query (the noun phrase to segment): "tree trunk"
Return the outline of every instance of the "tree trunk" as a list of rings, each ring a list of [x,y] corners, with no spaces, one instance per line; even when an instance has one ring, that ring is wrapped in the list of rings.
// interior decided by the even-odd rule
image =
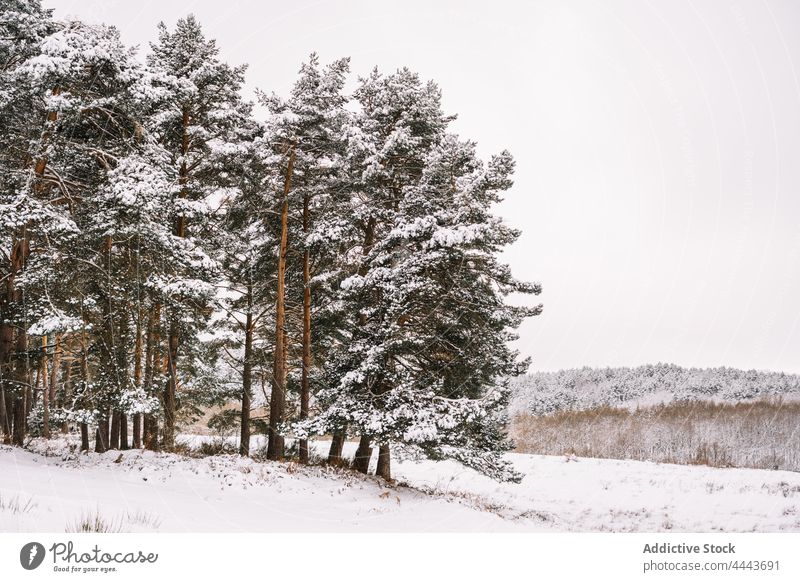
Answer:
[[[42,437],[46,439],[50,439],[50,390],[48,384],[48,377],[49,377],[46,360],[46,356],[43,357],[41,366],[42,370],[42,404],[43,408],[42,419]],[[43,342],[43,348],[47,350],[47,340],[45,335]]]
[[[136,388],[142,388],[143,372],[143,367],[142,363],[143,353],[143,341],[142,318],[141,307],[137,305],[134,357],[134,384]],[[137,412],[132,415],[132,446],[135,450],[141,448],[141,414]],[[126,433],[124,446],[127,448],[127,418],[125,424]]]
[[[252,354],[253,332],[253,293],[252,284],[248,284],[247,291],[247,311],[245,327],[245,335],[244,356],[242,378],[242,390],[240,448],[240,455],[245,456],[249,456],[250,442],[250,414],[252,387]]]
[[[353,462],[353,468],[362,473],[367,474],[372,451],[371,444],[371,438],[366,436],[362,435]],[[362,250],[362,257],[367,257],[374,244],[376,222],[374,218],[370,218],[366,226],[364,240],[364,244]],[[368,272],[368,266],[363,262],[359,267],[358,274],[363,278]],[[367,324],[365,316],[362,313],[359,317],[359,325],[363,327]]]
[[[28,431],[28,420],[32,411],[34,404],[35,396],[30,379],[32,374],[29,372],[25,390],[25,428],[26,434]]]
[[[153,308],[148,325],[148,330],[145,359],[145,370],[144,385],[148,391],[152,389],[154,378],[158,368],[160,337],[159,329],[160,325],[160,314],[161,308],[160,303],[156,303]],[[156,420],[151,413],[145,413],[143,419],[143,444],[146,449],[151,450],[158,450],[158,442],[157,435],[158,429]]]
[[[177,323],[173,322],[168,339],[168,378],[164,395],[164,427],[162,439],[162,446],[168,451],[174,449],[175,441],[176,407],[177,375],[177,363],[179,339]]]
[[[120,448],[120,434],[121,432],[120,427],[121,413],[116,410],[112,411],[111,419],[110,438],[108,448],[116,450]]]
[[[346,430],[345,430],[335,432],[332,436],[331,444],[328,456],[328,463],[335,466],[341,466],[342,462],[342,455],[345,438]]]
[[[2,434],[2,440],[3,444],[10,444],[11,432],[8,423],[8,418],[6,400],[6,391],[4,385],[4,379],[1,373],[0,375],[0,431]]]
[[[367,474],[372,453],[371,442],[371,438],[362,434],[359,445],[355,454],[353,464],[354,469],[362,473]]]
[[[85,423],[80,423],[81,443],[81,451],[89,452],[89,438],[88,425]]]
[[[164,428],[162,438],[162,446],[168,450],[173,450],[175,443],[176,398],[178,378],[177,365],[179,342],[179,334],[178,315],[172,313],[167,344],[168,348],[168,379],[163,399],[164,407]],[[186,159],[189,151],[190,141],[189,130],[191,118],[189,108],[184,106],[182,112],[182,133],[181,152],[182,160],[179,171],[180,198],[184,199],[188,197],[187,185],[189,180],[189,171]],[[174,235],[185,239],[187,223],[185,216],[179,215],[176,220],[174,227]]]
[[[96,430],[95,441],[95,452],[99,453],[103,453],[107,451],[109,447],[109,426],[108,413],[104,411],[105,417],[98,421],[98,426]]]
[[[10,322],[11,315],[9,311],[14,298],[14,291],[13,272],[9,272],[5,278],[4,292],[0,295],[0,431],[2,431],[4,444],[11,444],[11,427],[13,422],[12,403],[13,388],[11,384],[12,370],[10,360],[14,335],[14,329]],[[9,269],[13,269],[13,265],[9,265]]]
[[[82,330],[81,348],[82,346],[81,361],[81,372],[83,384],[83,391],[81,395],[82,405],[85,407],[87,403],[85,400],[88,395],[88,388],[90,381],[90,372],[88,364],[88,340],[86,336],[85,324]],[[82,441],[81,450],[89,452],[89,437],[88,426],[85,422],[80,424]]]
[[[291,146],[284,185],[281,216],[281,235],[278,262],[276,312],[276,337],[273,361],[273,382],[270,400],[270,411],[267,458],[271,460],[279,460],[283,458],[284,452],[284,437],[278,433],[280,425],[284,422],[285,408],[286,368],[285,333],[285,277],[288,242],[288,216],[289,204],[288,200],[294,166],[295,150]]]
[[[12,444],[19,446],[24,446],[25,430],[25,404],[24,391],[20,390],[20,392],[14,400],[13,405],[13,425]]]
[[[63,384],[64,388],[62,398],[62,406],[67,407],[72,395],[72,363],[67,363],[65,371]],[[63,434],[68,434],[69,428],[67,420],[66,419],[62,421],[61,430]]]
[[[310,384],[309,373],[312,363],[311,328],[311,303],[310,272],[310,250],[306,248],[303,255],[303,325],[302,348],[301,392],[300,405],[300,420],[308,419],[310,398]],[[303,224],[304,234],[308,235],[310,226],[309,197],[307,193],[304,197],[303,214]],[[300,439],[299,448],[300,462],[308,464],[309,460],[309,448],[308,439]]]
[[[49,348],[48,337],[46,334],[42,339],[41,377],[42,383],[42,437],[49,439],[51,435],[50,426],[50,409],[51,403],[50,396],[51,392],[50,381],[50,370],[48,364],[48,359],[47,352]]]
[[[135,449],[140,449],[142,446],[141,430],[142,428],[142,417],[141,413],[134,413],[132,420],[132,439],[133,437],[132,446]]]
[[[123,413],[119,413],[119,446],[120,450],[129,450],[128,427],[128,422],[127,415]]]
[[[27,353],[28,349],[27,336],[26,330],[20,328],[17,332],[16,349],[17,357],[14,368],[14,374],[15,390],[17,394],[14,405],[14,423],[12,441],[16,446],[23,446],[26,432],[27,410],[28,406],[27,401],[29,397],[28,392],[29,388],[28,359]]]
[[[49,399],[52,407],[56,400],[57,391],[58,373],[61,366],[61,357],[62,353],[61,336],[57,335],[54,338],[54,349],[49,382]]]
[[[377,464],[376,475],[388,481],[391,481],[390,458],[390,448],[388,444],[384,444],[379,447],[378,461]]]

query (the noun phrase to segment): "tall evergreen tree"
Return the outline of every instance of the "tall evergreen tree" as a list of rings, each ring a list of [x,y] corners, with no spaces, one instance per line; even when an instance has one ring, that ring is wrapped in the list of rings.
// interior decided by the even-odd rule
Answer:
[[[390,441],[435,458],[454,458],[495,476],[512,477],[499,455],[509,447],[502,435],[502,412],[507,397],[506,376],[518,374],[526,367],[506,345],[523,318],[538,313],[539,309],[512,308],[503,299],[510,292],[539,292],[539,287],[517,282],[496,255],[518,235],[491,214],[490,208],[509,185],[513,162],[507,154],[495,157],[485,170],[474,155],[473,147],[444,134],[449,118],[440,111],[438,89],[405,70],[384,78],[375,71],[356,93],[363,107],[358,130],[351,141],[353,201],[361,235],[360,252],[351,276],[342,282],[341,309],[358,315],[350,321],[348,336],[330,362],[327,387],[319,394],[325,410],[305,426],[318,433],[341,431],[346,427],[361,434],[354,467],[366,473],[374,442],[379,443],[378,473],[390,478]]]
[[[416,183],[421,176],[424,158],[432,146],[440,140],[451,118],[441,111],[439,90],[434,83],[422,83],[417,75],[404,68],[386,77],[376,70],[362,80],[355,95],[360,108],[348,137],[348,173],[351,223],[348,258],[350,275],[356,278],[366,277],[380,257],[376,250],[378,244],[392,229],[405,188]],[[360,375],[357,369],[371,351],[375,329],[383,325],[380,314],[376,310],[382,298],[373,290],[362,286],[349,284],[341,288],[340,303],[346,338],[332,356],[326,374],[326,396],[335,396],[336,391],[353,381],[369,394],[370,386],[382,383],[380,378]],[[325,415],[332,423],[330,427],[335,436],[329,457],[335,460],[340,453],[341,435],[349,428],[356,428],[349,413],[336,416],[342,409],[335,407]],[[357,470],[366,473],[372,451],[372,431],[364,431],[361,436],[354,463]]]
[[[212,284],[218,266],[210,252],[206,252],[208,227],[220,202],[220,189],[226,187],[227,174],[220,163],[229,149],[242,139],[240,132],[247,124],[251,106],[242,100],[240,92],[246,67],[232,67],[221,61],[215,41],[205,37],[199,24],[192,15],[178,21],[171,33],[163,23],[159,26],[158,41],[152,44],[148,62],[156,78],[156,87],[164,90],[164,96],[147,122],[148,128],[170,158],[165,170],[174,182],[172,210],[169,217],[174,235],[184,239],[188,249],[206,256],[203,260],[195,261],[189,266],[173,264],[173,279],[166,291],[163,309],[166,319],[168,380],[163,393],[164,428],[163,443],[166,448],[174,447],[179,384],[191,378],[182,371],[205,364],[199,358],[201,345],[199,336],[209,314],[209,307],[214,295]]]
[[[3,3],[0,9],[0,245],[0,376],[0,429],[4,440],[21,444],[24,437],[28,377],[27,339],[24,311],[24,296],[19,284],[30,252],[29,231],[36,225],[55,222],[60,223],[60,216],[46,204],[41,204],[32,187],[32,172],[43,171],[41,151],[35,164],[31,145],[41,141],[46,132],[50,116],[43,112],[44,107],[40,85],[25,67],[29,60],[40,53],[42,43],[56,28],[49,10],[44,10],[38,0],[15,0]]]
[[[57,378],[56,369],[49,375],[48,351],[31,347],[28,335],[44,336],[36,344],[50,348],[50,335],[73,331],[82,314],[76,306],[85,289],[80,287],[75,262],[81,234],[78,217],[85,202],[99,186],[138,132],[133,95],[140,90],[141,69],[132,52],[123,46],[115,29],[104,26],[89,26],[79,22],[68,21],[54,26],[54,31],[41,41],[39,52],[20,63],[15,72],[18,86],[27,88],[34,107],[28,126],[18,125],[21,134],[32,131],[44,119],[36,138],[29,140],[25,182],[14,191],[11,203],[4,207],[16,224],[11,254],[16,288],[14,292],[18,316],[22,323],[16,333],[16,385],[25,387],[26,413],[30,411],[36,390],[40,390],[43,407],[43,433],[49,433],[49,400],[56,392],[54,385],[47,385],[46,380]],[[20,418],[18,439],[24,431],[24,423]],[[34,368],[37,385],[30,385]],[[53,346],[60,355],[61,346]],[[88,381],[84,376],[84,389]]]
[[[287,291],[287,261],[289,257],[289,232],[294,227],[302,254],[301,282],[302,294],[302,308],[300,404],[300,417],[308,417],[312,358],[311,303],[312,252],[321,248],[314,244],[316,228],[313,220],[331,193],[343,148],[341,132],[346,116],[344,109],[346,100],[342,92],[350,60],[342,58],[322,70],[316,55],[312,56],[302,67],[288,99],[263,95],[262,102],[272,112],[268,127],[265,157],[276,163],[276,174],[282,177],[280,191],[280,223],[276,290],[274,360],[270,406],[268,458],[278,459],[284,456],[283,424],[286,420],[286,401],[288,366]],[[308,461],[308,443],[303,438],[300,447],[301,460]]]

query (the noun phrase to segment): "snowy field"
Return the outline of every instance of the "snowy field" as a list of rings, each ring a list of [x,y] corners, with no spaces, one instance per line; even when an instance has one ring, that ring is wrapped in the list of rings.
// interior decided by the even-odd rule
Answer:
[[[29,450],[0,446],[0,532],[58,532],[79,530],[82,521],[99,519],[109,531],[136,532],[397,531],[703,531],[800,531],[800,473],[671,465],[642,462],[515,454],[508,456],[525,477],[520,484],[498,484],[452,462],[394,462],[395,485],[343,470],[255,461],[227,455],[199,458],[139,451],[78,454],[69,452],[65,441],[35,441]],[[317,444],[320,452],[328,447],[325,442]]]

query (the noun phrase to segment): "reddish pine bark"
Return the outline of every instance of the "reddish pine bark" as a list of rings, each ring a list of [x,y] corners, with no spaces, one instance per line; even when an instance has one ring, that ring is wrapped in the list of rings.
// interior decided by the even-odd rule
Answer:
[[[283,423],[285,414],[285,396],[287,367],[286,358],[285,331],[285,282],[286,262],[288,246],[288,229],[289,195],[294,167],[295,153],[294,147],[290,147],[288,165],[284,181],[283,200],[281,215],[281,235],[279,251],[277,279],[276,320],[276,337],[273,361],[273,381],[270,402],[270,411],[267,458],[271,460],[281,460],[284,455],[284,438],[279,433],[279,426]]]

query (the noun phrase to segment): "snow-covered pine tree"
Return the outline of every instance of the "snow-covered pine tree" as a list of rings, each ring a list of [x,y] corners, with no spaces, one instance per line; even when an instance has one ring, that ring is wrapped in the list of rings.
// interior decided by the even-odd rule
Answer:
[[[28,334],[61,337],[74,351],[65,357],[64,366],[74,366],[78,362],[80,382],[74,387],[70,404],[63,395],[61,403],[84,421],[97,420],[96,450],[107,449],[111,431],[118,442],[123,432],[118,400],[127,388],[130,336],[129,299],[132,290],[118,283],[127,280],[130,262],[127,239],[114,239],[118,231],[125,231],[105,196],[110,181],[120,179],[119,168],[143,136],[139,119],[152,92],[135,53],[122,44],[116,29],[68,21],[42,42],[42,51],[24,65],[24,69],[50,99],[46,146],[45,167],[41,174],[35,170],[33,191],[68,218],[70,230],[41,230],[32,241],[39,247],[28,266],[27,285],[29,289],[26,310],[33,321]],[[45,401],[43,425],[47,431],[47,406]],[[81,341],[69,341],[79,328]],[[42,385],[42,396],[49,394]]]
[[[340,431],[345,427],[362,435],[354,466],[366,473],[373,442],[379,443],[378,474],[390,479],[390,441],[433,458],[453,458],[500,479],[514,477],[500,457],[508,447],[502,431],[507,377],[520,373],[526,366],[506,344],[523,318],[538,313],[539,308],[514,308],[505,303],[509,292],[539,292],[539,287],[517,282],[496,255],[518,235],[490,213],[501,192],[510,187],[513,163],[507,153],[496,157],[485,167],[475,156],[474,147],[444,133],[450,119],[441,112],[438,87],[420,83],[416,76],[405,70],[384,78],[377,73],[364,80],[357,95],[362,106],[358,127],[351,140],[353,199],[361,237],[360,252],[351,276],[342,282],[341,308],[358,316],[351,320],[346,338],[329,362],[327,377],[330,386],[320,393],[323,412],[305,425],[314,433]]]
[[[512,186],[513,159],[505,151],[485,165],[476,157],[474,144],[447,135],[428,155],[420,182],[405,190],[393,230],[376,248],[381,263],[373,267],[363,284],[375,288],[382,299],[380,308],[383,326],[363,370],[383,361],[384,384],[373,391],[369,404],[367,425],[381,446],[377,473],[390,479],[389,442],[397,442],[432,459],[452,458],[500,480],[514,475],[500,455],[511,448],[503,433],[509,393],[508,379],[524,372],[528,366],[508,344],[517,337],[512,333],[526,317],[539,314],[541,307],[511,307],[506,298],[511,293],[540,293],[539,286],[517,281],[498,257],[504,247],[514,242],[519,234],[490,212],[502,193]]]
[[[145,123],[169,156],[165,170],[174,184],[172,211],[169,216],[174,235],[185,240],[187,252],[203,254],[208,244],[208,229],[224,195],[228,174],[222,163],[230,151],[244,138],[239,133],[247,127],[251,106],[242,99],[240,92],[243,83],[245,67],[232,67],[221,61],[215,41],[205,37],[199,23],[191,15],[178,21],[172,33],[163,23],[159,25],[158,41],[152,44],[148,62],[155,78],[155,86],[165,94]],[[164,428],[163,443],[167,449],[174,447],[178,387],[192,376],[195,380],[212,376],[207,358],[201,356],[204,348],[199,334],[206,326],[215,292],[212,284],[217,266],[211,252],[205,252],[205,259],[185,264],[173,264],[172,278],[161,290],[165,303],[160,307],[166,320],[168,380],[163,395]]]
[[[355,95],[360,108],[348,133],[347,167],[350,201],[348,239],[345,243],[347,265],[342,267],[350,277],[348,284],[340,288],[339,306],[343,340],[338,342],[326,364],[325,375],[326,388],[321,392],[320,404],[325,410],[317,427],[334,434],[329,458],[335,462],[340,455],[343,435],[348,429],[362,432],[354,464],[359,471],[366,472],[371,454],[372,435],[356,418],[357,414],[338,400],[352,390],[368,396],[372,388],[383,381],[378,377],[384,372],[375,369],[376,375],[363,375],[359,370],[372,348],[373,341],[383,323],[378,312],[381,297],[367,286],[351,283],[366,277],[380,258],[376,251],[377,246],[393,227],[404,189],[419,180],[427,153],[442,137],[451,118],[441,111],[439,88],[433,83],[423,83],[417,75],[405,68],[385,77],[376,70],[361,80]]]
[[[29,136],[21,168],[10,172],[10,176],[25,176],[7,191],[11,203],[2,207],[13,238],[11,253],[16,288],[13,293],[20,325],[16,334],[16,385],[25,388],[25,413],[30,412],[33,402],[40,394],[42,408],[41,431],[48,435],[50,401],[57,395],[56,384],[65,344],[75,346],[64,335],[74,333],[82,320],[81,301],[85,296],[76,262],[80,259],[81,232],[77,219],[83,204],[90,199],[110,169],[129,146],[138,130],[133,93],[141,78],[141,69],[132,52],[123,46],[115,29],[104,26],[90,26],[74,21],[52,24],[48,35],[41,40],[35,53],[20,61],[13,71],[15,88],[25,88],[30,105],[28,117],[18,116],[11,135]],[[82,392],[88,391],[88,351],[91,340],[83,341]],[[67,354],[63,364],[68,367],[74,360],[74,354]],[[31,345],[27,336],[39,336]],[[17,422],[21,429],[24,433],[24,422]],[[101,422],[107,420],[101,411]]]
[[[40,52],[42,42],[56,28],[49,11],[42,8],[39,0],[11,0],[0,7],[0,280],[2,284],[0,294],[0,428],[4,442],[12,441],[21,445],[24,437],[26,411],[29,406],[28,375],[27,340],[23,293],[18,283],[30,252],[29,231],[36,226],[60,221],[60,213],[37,201],[31,184],[33,171],[44,170],[40,161],[34,168],[31,148],[46,132],[39,87],[22,66]]]
[[[266,369],[274,328],[272,324],[275,299],[275,284],[277,235],[274,226],[277,211],[274,203],[265,200],[265,193],[271,193],[275,185],[272,166],[261,159],[263,127],[254,125],[252,138],[237,156],[238,170],[231,172],[231,179],[235,185],[224,205],[225,213],[216,239],[223,277],[218,303],[221,314],[214,322],[215,337],[224,355],[220,363],[220,377],[230,379],[227,384],[230,397],[241,399],[239,453],[244,456],[250,455],[251,411],[254,394],[253,385],[258,378],[264,380],[270,376]]]
[[[312,273],[326,264],[322,257],[326,242],[330,242],[330,232],[324,228],[336,222],[332,216],[317,222],[321,209],[334,210],[327,202],[334,196],[343,152],[342,130],[346,123],[345,98],[342,92],[350,59],[342,59],[322,68],[316,55],[312,55],[303,66],[287,100],[275,96],[262,95],[262,104],[268,107],[271,113],[264,142],[265,146],[264,159],[271,161],[279,177],[280,223],[276,290],[274,360],[270,406],[268,459],[281,459],[284,454],[283,424],[286,420],[286,402],[289,350],[287,316],[287,262],[289,258],[289,233],[293,228],[300,243],[295,246],[302,255],[294,274],[298,273],[302,318],[300,369],[300,417],[308,417],[310,397],[310,378],[312,362]],[[301,438],[300,455],[302,461],[308,461],[308,442]]]

